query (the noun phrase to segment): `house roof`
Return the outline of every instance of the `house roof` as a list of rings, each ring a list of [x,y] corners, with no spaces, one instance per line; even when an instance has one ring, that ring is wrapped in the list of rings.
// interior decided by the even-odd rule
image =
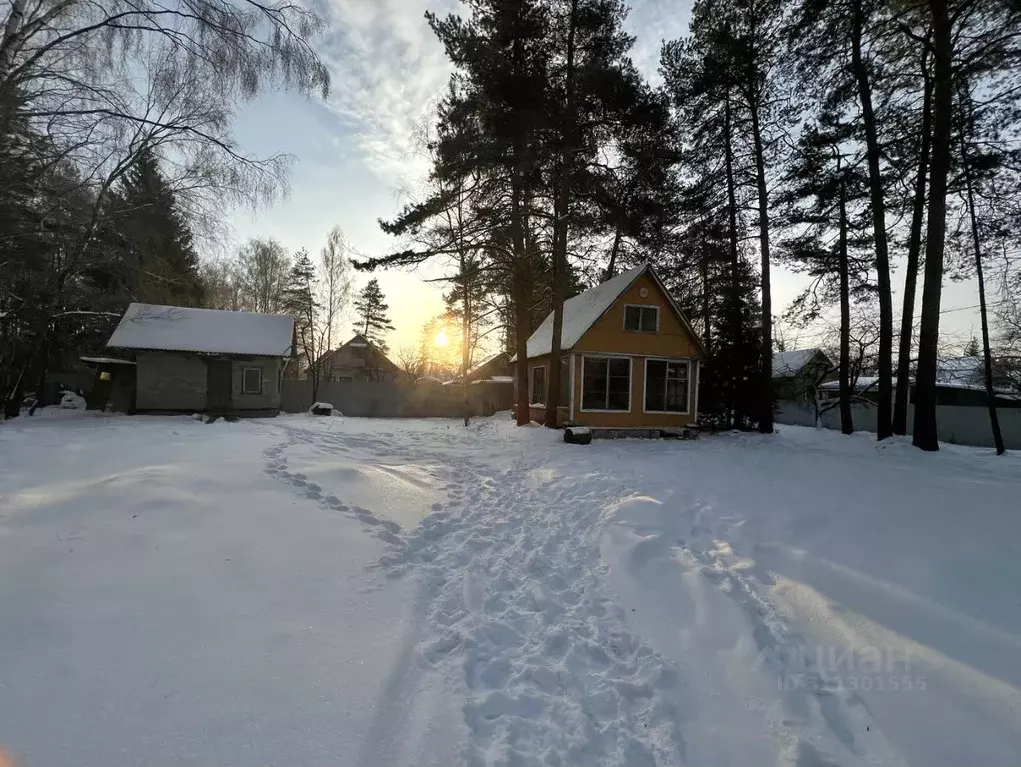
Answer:
[[[981,385],[984,380],[984,361],[982,357],[976,356],[964,356],[952,358],[944,358],[937,361],[936,379],[938,383],[946,384],[975,385]]]
[[[118,348],[288,357],[292,351],[294,319],[289,316],[131,303],[107,343],[107,347]]]
[[[682,312],[650,265],[646,263],[619,275],[587,291],[565,301],[563,308],[563,322],[561,336],[561,350],[571,349],[582,337],[613,305],[617,300],[641,275],[648,273],[656,282],[700,349],[702,349],[701,341]],[[529,359],[551,353],[553,334],[553,313],[551,312],[527,341],[527,355]]]
[[[772,378],[785,378],[799,375],[810,362],[821,354],[831,366],[829,359],[821,349],[815,348],[779,352],[775,352],[773,356],[772,373]]]
[[[501,351],[491,356],[468,370],[468,376],[471,377],[478,374],[488,366],[493,365],[506,364],[509,359],[509,355],[505,352]]]
[[[380,366],[381,368],[388,365],[390,369],[400,372],[400,368],[381,351],[378,346],[366,339],[361,333],[356,333],[354,336],[341,346],[333,350],[325,352],[320,356],[319,361],[328,361],[345,349],[366,349],[371,348],[377,356],[376,360],[385,364]]]
[[[854,383],[852,388],[855,393],[861,393],[866,391],[870,391],[878,386],[878,377],[870,376],[859,376]],[[838,380],[821,383],[818,388],[825,391],[839,391],[839,382]]]

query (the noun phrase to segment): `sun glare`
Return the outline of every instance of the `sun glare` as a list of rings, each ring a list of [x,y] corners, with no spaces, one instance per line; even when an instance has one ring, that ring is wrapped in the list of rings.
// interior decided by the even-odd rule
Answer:
[[[447,336],[445,332],[441,330],[434,338],[434,344],[439,347],[443,347],[447,346],[449,342]]]

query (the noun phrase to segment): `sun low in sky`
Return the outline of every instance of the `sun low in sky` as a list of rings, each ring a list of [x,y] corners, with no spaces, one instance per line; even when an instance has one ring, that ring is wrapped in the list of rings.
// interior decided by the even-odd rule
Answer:
[[[441,330],[435,335],[434,340],[434,345],[438,347],[445,347],[449,345],[449,340],[444,330]]]

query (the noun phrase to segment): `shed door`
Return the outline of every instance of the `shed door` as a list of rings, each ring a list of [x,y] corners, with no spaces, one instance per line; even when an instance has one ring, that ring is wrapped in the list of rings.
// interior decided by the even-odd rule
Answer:
[[[227,410],[231,407],[232,393],[232,365],[230,360],[213,359],[207,361],[207,408],[212,411]]]

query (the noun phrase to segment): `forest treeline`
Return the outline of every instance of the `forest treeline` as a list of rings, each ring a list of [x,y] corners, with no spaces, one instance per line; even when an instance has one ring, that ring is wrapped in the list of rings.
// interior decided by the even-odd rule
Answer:
[[[878,376],[878,438],[907,432],[909,378],[916,381],[913,439],[921,449],[936,450],[935,391],[944,282],[976,277],[987,370],[995,343],[1017,347],[1018,136],[1021,8],[1009,0],[695,0],[688,36],[663,43],[657,84],[643,77],[629,56],[635,39],[624,30],[628,5],[618,0],[477,0],[454,16],[426,15],[454,67],[429,143],[432,165],[427,189],[381,226],[403,243],[392,254],[357,263],[363,269],[409,266],[438,258],[450,269],[451,299],[467,339],[483,335],[493,323],[504,328],[508,351],[518,354],[517,381],[525,381],[525,340],[546,314],[554,314],[553,355],[557,356],[564,298],[641,261],[653,263],[700,331],[708,351],[699,408],[717,425],[773,431],[772,358],[774,343],[771,272],[779,264],[809,276],[809,286],[782,319],[790,326],[834,316],[844,431],[850,431],[851,371],[864,365]],[[553,365],[548,383],[547,420],[556,426],[559,366]],[[859,344],[863,322],[875,327],[875,344]],[[527,418],[526,385],[520,385],[518,417]]]

